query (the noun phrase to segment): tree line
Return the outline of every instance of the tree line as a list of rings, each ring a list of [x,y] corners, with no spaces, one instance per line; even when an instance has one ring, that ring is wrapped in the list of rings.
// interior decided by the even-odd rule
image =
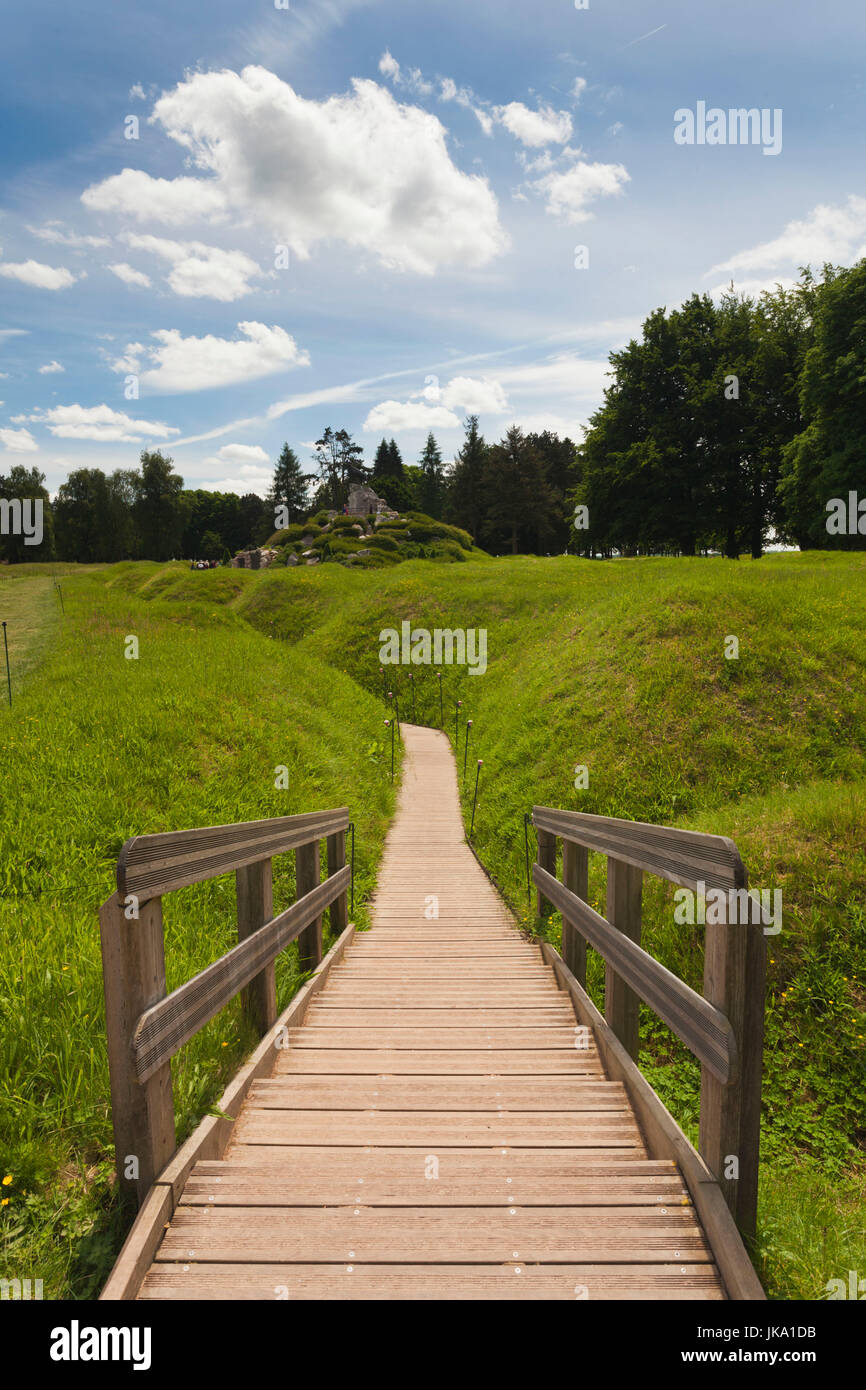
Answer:
[[[281,449],[268,497],[188,489],[161,451],[143,451],[138,470],[79,469],[71,473],[51,504],[39,469],[16,465],[0,482],[0,499],[42,498],[45,536],[38,555],[95,563],[130,558],[226,559],[240,549],[265,542],[281,518],[293,522],[326,509],[342,510],[353,484],[367,483],[398,512],[415,511],[465,528],[478,545],[496,554],[573,552],[589,556],[718,553],[734,558],[745,552],[759,558],[770,537],[806,548],[866,549],[866,264],[866,259],[849,269],[825,265],[820,279],[804,269],[797,284],[758,295],[692,295],[679,309],[656,309],[642,325],[641,337],[609,356],[611,382],[580,443],[551,431],[525,432],[514,424],[497,443],[485,441],[475,414],[465,420],[463,444],[449,466],[431,432],[415,463],[405,463],[395,439],[382,439],[369,466],[348,430],[325,427],[307,470],[287,442]],[[21,536],[0,533],[0,560],[19,561],[35,558]],[[831,499],[844,500],[848,524],[827,528]],[[861,488],[864,516],[848,501]]]

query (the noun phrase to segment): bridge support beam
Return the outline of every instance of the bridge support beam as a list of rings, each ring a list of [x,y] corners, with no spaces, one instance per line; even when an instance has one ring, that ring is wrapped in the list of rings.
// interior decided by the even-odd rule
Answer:
[[[641,938],[642,870],[620,860],[608,856],[607,879],[606,920],[639,946]],[[610,965],[605,963],[605,1019],[632,1059],[637,1061],[639,1053],[639,996],[624,982]]]
[[[267,859],[236,870],[237,916],[238,940],[242,941],[273,918],[272,859]],[[272,960],[241,992],[242,1009],[251,1020],[261,1037],[273,1026],[277,1014],[275,978],[275,965]]]
[[[320,881],[320,841],[316,840],[296,848],[296,896],[301,898],[317,887]],[[322,917],[321,915],[298,935],[298,950],[300,969],[305,972],[315,969],[321,963],[323,942],[322,931]]]
[[[570,840],[563,840],[563,850],[562,854],[563,870],[562,879],[564,886],[585,902],[588,896],[588,849]],[[562,959],[582,987],[586,987],[586,941],[573,924],[563,917],[562,938]]]

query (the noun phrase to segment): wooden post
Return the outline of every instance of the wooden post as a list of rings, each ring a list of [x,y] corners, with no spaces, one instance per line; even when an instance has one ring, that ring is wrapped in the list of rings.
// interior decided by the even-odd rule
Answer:
[[[639,945],[641,937],[641,912],[642,870],[609,856],[607,874],[606,914],[608,922]],[[605,1018],[614,1033],[633,1059],[637,1062],[639,1053],[639,996],[621,979],[607,962],[605,968]]]
[[[314,889],[320,883],[320,866],[319,841],[315,840],[296,849],[296,891],[298,900]],[[322,959],[322,916],[320,915],[298,937],[299,962],[301,970],[305,972],[316,968]]]
[[[699,1141],[699,1151],[718,1181],[723,1195],[744,1237],[753,1239],[756,1227],[766,964],[766,941],[760,924],[750,922],[706,924],[703,996],[722,1011],[730,1021],[736,1041],[738,1066],[733,1081],[725,1087],[702,1066]]]
[[[135,1193],[140,1207],[153,1182],[175,1152],[175,1131],[170,1062],[143,1083],[137,1081],[131,1047],[135,1027],[142,1013],[166,995],[165,965],[161,898],[154,898],[139,907],[137,918],[127,919],[120,894],[115,893],[99,910],[112,1116],[119,1190]]]
[[[588,895],[588,849],[564,838],[563,843],[563,885],[585,902]],[[562,942],[562,959],[583,988],[586,984],[586,941],[573,924],[563,917]]]
[[[272,859],[267,859],[236,869],[237,919],[238,940],[242,941],[273,918]],[[252,1022],[261,1037],[274,1025],[277,1016],[275,974],[275,964],[272,960],[241,992],[241,1004],[243,1012]]]
[[[537,859],[538,865],[555,877],[556,873],[556,836],[549,832],[539,829],[537,833],[538,846]],[[536,893],[536,913],[537,917],[549,916],[552,910],[552,906],[544,897],[540,889]]]
[[[326,838],[327,870],[329,877],[345,866],[346,860],[346,831],[339,831]],[[334,936],[341,934],[348,924],[348,897],[345,890],[332,904],[329,910],[329,921],[331,932]]]

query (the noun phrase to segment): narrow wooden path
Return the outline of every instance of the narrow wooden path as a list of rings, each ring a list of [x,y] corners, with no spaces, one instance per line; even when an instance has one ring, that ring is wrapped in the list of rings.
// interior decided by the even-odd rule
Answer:
[[[223,1160],[196,1163],[139,1294],[144,1299],[525,1298],[723,1298],[720,1276],[677,1165],[649,1157],[623,1085],[607,1079],[589,1029],[578,1028],[571,1004],[536,947],[528,943],[464,840],[453,754],[444,733],[403,725],[406,758],[397,814],[388,837],[369,932],[357,934],[276,1060],[273,1076],[253,1083]]]

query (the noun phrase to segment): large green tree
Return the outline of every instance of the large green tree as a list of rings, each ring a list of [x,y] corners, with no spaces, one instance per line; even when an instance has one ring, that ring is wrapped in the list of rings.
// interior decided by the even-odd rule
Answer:
[[[140,459],[140,471],[136,476],[133,510],[139,552],[142,558],[165,560],[179,556],[182,548],[183,514],[180,496],[183,489],[183,479],[174,472],[172,459],[165,456],[159,451],[143,450]]]
[[[45,479],[39,468],[12,465],[8,476],[0,475],[0,498],[5,504],[0,511],[0,558],[10,563],[33,562],[52,558],[54,554],[54,527],[49,495],[44,486]]]
[[[487,507],[487,498],[485,493],[484,474],[487,455],[487,446],[478,428],[478,415],[472,414],[467,417],[464,423],[464,442],[454,462],[448,484],[446,513],[449,520],[465,528],[476,542],[479,538]]]
[[[297,521],[307,515],[309,481],[313,475],[304,473],[299,460],[288,443],[284,443],[275,468],[273,480],[267,499],[274,515],[281,506],[287,509],[289,522]]]
[[[441,451],[434,435],[430,431],[419,459],[419,467],[421,471],[421,481],[419,501],[421,512],[435,519],[441,519],[444,484],[443,479],[443,467]]]

